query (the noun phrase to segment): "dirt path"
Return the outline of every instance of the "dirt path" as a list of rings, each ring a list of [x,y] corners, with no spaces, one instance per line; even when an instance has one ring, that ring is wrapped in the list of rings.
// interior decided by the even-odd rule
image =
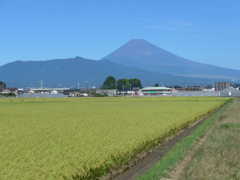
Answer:
[[[151,154],[143,159],[134,166],[124,172],[113,179],[115,180],[133,180],[140,176],[141,175],[152,166],[162,158],[166,153],[169,150],[178,142],[183,138],[190,134],[201,124],[210,116],[213,114],[213,113],[203,119],[199,121],[192,126],[190,127],[186,130],[180,133],[176,136],[170,141],[156,150]],[[181,169],[177,170],[176,174],[173,174],[173,176],[177,176],[181,171]],[[185,158],[187,158],[185,163],[187,163],[188,159],[190,159],[192,155],[190,154]],[[204,140],[205,139],[200,140],[203,142]],[[184,166],[184,164],[183,164],[179,166]]]
[[[214,125],[210,128],[200,140],[189,150],[185,156],[180,162],[176,164],[176,168],[175,168],[169,172],[169,174],[170,178],[162,178],[159,180],[175,180],[179,179],[180,176],[184,168],[192,158],[196,151],[203,143],[212,132],[214,128],[218,123],[218,121],[216,121]]]

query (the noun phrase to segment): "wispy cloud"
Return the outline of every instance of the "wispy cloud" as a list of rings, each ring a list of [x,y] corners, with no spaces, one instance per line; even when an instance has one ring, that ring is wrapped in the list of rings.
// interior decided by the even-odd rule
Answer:
[[[239,34],[240,30],[239,28],[228,27],[224,28],[205,27],[204,27],[192,22],[182,21],[168,21],[170,22],[160,23],[155,23],[159,25],[149,25],[143,26],[143,28],[148,29],[157,29],[165,31],[183,31],[188,32],[205,33],[217,33],[221,34],[226,33],[235,33]]]
[[[156,22],[157,23],[155,24],[159,24],[161,25],[150,25],[144,26],[144,28],[151,29],[158,29],[170,31],[181,31],[185,30],[189,28],[193,28],[195,24],[196,23],[185,21],[175,20],[171,20],[173,21],[170,21],[162,23],[161,24]]]
[[[167,25],[167,26],[178,27],[191,27],[195,25],[196,24],[192,22],[182,21],[175,20],[175,21],[168,22]]]
[[[146,18],[142,17],[144,18],[134,18],[134,20],[139,21],[141,21],[141,26],[138,26],[138,28],[149,29],[155,29],[163,31],[182,32],[197,33],[202,36],[219,36],[225,34],[234,34],[238,36],[240,36],[240,31],[239,27],[219,27],[219,28],[212,26],[206,26],[206,24],[198,24],[198,23],[186,20],[179,19],[165,20],[160,20],[156,19]]]

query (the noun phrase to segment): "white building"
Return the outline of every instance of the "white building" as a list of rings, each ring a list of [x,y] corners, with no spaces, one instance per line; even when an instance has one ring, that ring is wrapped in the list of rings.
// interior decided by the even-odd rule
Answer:
[[[171,88],[163,87],[145,87],[147,88],[140,89],[138,93],[141,96],[168,96],[172,94],[172,90]]]

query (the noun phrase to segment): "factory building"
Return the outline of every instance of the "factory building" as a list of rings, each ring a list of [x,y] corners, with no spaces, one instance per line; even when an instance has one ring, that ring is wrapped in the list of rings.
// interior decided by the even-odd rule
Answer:
[[[170,96],[172,94],[172,90],[171,88],[163,87],[145,87],[147,88],[140,89],[138,93],[141,96]]]

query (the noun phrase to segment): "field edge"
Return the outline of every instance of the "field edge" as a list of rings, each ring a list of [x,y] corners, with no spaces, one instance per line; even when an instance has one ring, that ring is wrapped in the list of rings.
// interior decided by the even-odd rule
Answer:
[[[220,107],[217,111],[208,116],[205,121],[198,126],[191,134],[187,136],[182,139],[177,143],[163,156],[161,160],[160,160],[154,165],[144,173],[137,178],[137,180],[146,180],[150,179],[154,180],[158,180],[161,178],[166,178],[167,176],[167,171],[174,167],[176,163],[180,161],[185,155],[188,150],[192,147],[192,145],[198,141],[214,123],[217,119],[217,117],[227,109],[233,101],[233,99],[231,99],[225,103],[224,106]]]
[[[148,141],[141,143],[138,147],[134,149],[130,152],[128,152],[119,156],[114,156],[112,157],[113,161],[118,162],[111,164],[103,163],[102,166],[97,167],[93,168],[87,170],[87,172],[85,176],[73,176],[73,179],[112,179],[116,178],[120,175],[140,162],[146,157],[150,155],[158,150],[169,142],[171,141],[188,129],[190,128],[207,117],[218,111],[228,103],[232,101],[232,99],[229,99],[218,106],[213,108],[197,117],[196,117],[191,120],[181,124],[177,127],[170,129],[169,131],[162,135],[150,141]]]

